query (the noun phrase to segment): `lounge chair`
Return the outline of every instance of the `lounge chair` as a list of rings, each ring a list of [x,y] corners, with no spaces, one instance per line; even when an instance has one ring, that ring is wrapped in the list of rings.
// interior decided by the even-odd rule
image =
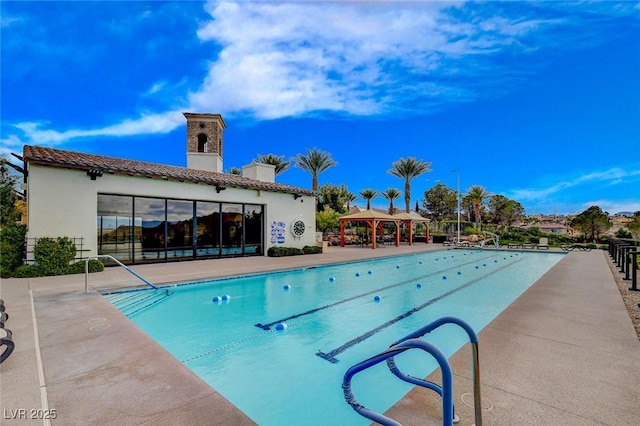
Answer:
[[[544,237],[541,237],[537,246],[538,249],[544,249],[548,250],[549,248],[548,238]]]

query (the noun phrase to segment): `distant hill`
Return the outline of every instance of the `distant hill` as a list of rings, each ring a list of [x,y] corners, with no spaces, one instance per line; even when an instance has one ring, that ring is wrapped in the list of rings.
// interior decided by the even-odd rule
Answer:
[[[616,216],[619,216],[632,217],[634,216],[634,212],[623,211],[625,212],[620,212],[616,213]]]

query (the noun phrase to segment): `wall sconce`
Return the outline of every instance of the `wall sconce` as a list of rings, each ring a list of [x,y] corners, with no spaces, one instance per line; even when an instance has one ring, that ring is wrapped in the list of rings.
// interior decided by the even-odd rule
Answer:
[[[102,177],[103,175],[103,171],[99,169],[88,169],[86,173],[91,179],[95,181],[97,177]]]
[[[216,188],[216,192],[219,193],[224,190],[226,190],[226,187],[224,186],[216,185],[215,188]]]
[[[293,195],[294,199],[295,200],[296,200],[301,197],[303,196],[300,194],[295,194]]]

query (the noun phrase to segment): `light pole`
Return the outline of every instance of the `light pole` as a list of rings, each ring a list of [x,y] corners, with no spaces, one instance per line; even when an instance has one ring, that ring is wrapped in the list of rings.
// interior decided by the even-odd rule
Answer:
[[[453,173],[457,173],[457,240],[456,240],[458,244],[460,243],[461,223],[461,205],[460,182],[460,174],[459,170],[455,169],[450,171]]]

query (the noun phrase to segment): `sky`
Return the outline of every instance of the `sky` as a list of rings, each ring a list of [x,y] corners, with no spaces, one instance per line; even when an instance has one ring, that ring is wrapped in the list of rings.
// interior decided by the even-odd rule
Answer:
[[[640,2],[480,1],[476,2],[417,1],[182,2],[154,1],[106,2],[1,2],[0,154],[20,153],[26,144],[181,166],[186,166],[186,127],[183,112],[221,114],[225,122],[223,164],[225,171],[251,163],[260,154],[276,154],[288,159],[314,148],[329,152],[338,164],[319,175],[319,184],[346,185],[354,195],[367,188],[382,192],[391,187],[404,191],[404,181],[388,173],[394,161],[409,157],[431,163],[431,171],[412,180],[411,205],[424,200],[424,192],[439,183],[464,193],[472,184],[522,203],[527,214],[577,214],[596,204],[609,213],[640,211]],[[278,176],[275,181],[310,189],[311,175],[294,166]],[[373,200],[373,207],[389,207],[381,195]],[[361,196],[354,204],[366,206]],[[394,203],[404,207],[403,196]]]

